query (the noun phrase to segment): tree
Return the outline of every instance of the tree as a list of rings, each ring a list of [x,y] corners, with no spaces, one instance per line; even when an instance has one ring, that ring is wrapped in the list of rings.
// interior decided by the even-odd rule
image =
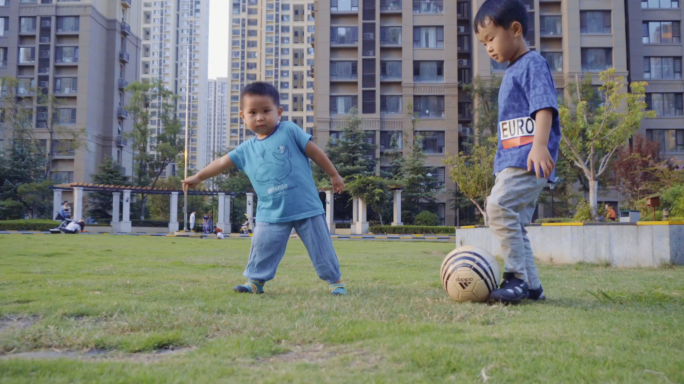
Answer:
[[[412,223],[414,219],[422,210],[434,208],[436,191],[438,187],[436,178],[427,175],[435,170],[425,166],[425,162],[426,156],[423,150],[423,137],[420,135],[414,135],[414,141],[409,147],[409,155],[401,160],[401,169],[403,189],[402,196],[402,219],[408,223]]]
[[[93,183],[107,185],[129,185],[129,181],[128,177],[124,175],[122,167],[111,158],[107,157],[99,167],[97,173],[91,175]],[[90,203],[89,216],[96,219],[111,220],[112,216],[113,200],[113,196],[111,192],[90,192],[89,197]],[[120,199],[120,205],[124,204]],[[120,206],[120,213],[122,210],[122,206]]]
[[[148,83],[134,82],[125,89],[132,94],[129,104],[126,109],[131,116],[133,123],[133,130],[126,135],[132,139],[134,156],[134,174],[133,181],[135,185],[155,187],[163,172],[182,152],[184,148],[184,142],[180,136],[182,124],[177,116],[176,109],[177,95],[165,88],[161,79]],[[146,208],[147,195],[143,193],[141,201],[142,207],[141,219],[144,219]],[[161,123],[157,128],[150,128],[150,123],[153,112],[156,113],[155,119]]]
[[[354,179],[346,185],[346,189],[352,197],[362,199],[379,217],[380,225],[384,225],[382,213],[383,210],[390,200],[389,184],[387,180],[378,176],[361,176]]]
[[[246,208],[246,198],[244,193],[255,190],[254,189],[246,173],[237,169],[232,169],[227,172],[227,177],[222,180],[220,184],[220,190],[227,191],[238,194],[234,199],[231,208],[231,225],[236,232],[245,220]]]
[[[616,184],[620,193],[625,197],[626,205],[633,210],[637,201],[649,195],[656,193],[659,188],[656,167],[663,162],[660,156],[659,145],[651,141],[647,140],[641,135],[636,135],[633,140],[631,145],[624,145],[617,153],[617,158],[613,165],[616,179]]]
[[[42,180],[44,181],[21,184],[17,189],[21,199],[21,201],[27,210],[29,218],[50,217],[52,214],[53,204],[52,200],[53,192],[52,187],[54,183],[49,180]]]
[[[495,129],[498,125],[498,93],[502,79],[493,77],[486,81],[476,76],[471,84],[464,85],[464,90],[469,93],[473,104],[473,134],[469,141],[464,145],[464,150],[453,156],[448,155],[444,160],[444,164],[450,167],[449,172],[460,193],[468,199],[477,209],[484,219],[485,225],[488,225],[488,216],[486,212],[486,202],[495,181],[493,174],[494,159],[497,149],[497,135]]]
[[[593,94],[590,77],[586,76],[584,82],[577,82],[569,87],[572,95],[572,108],[560,106],[560,115],[563,131],[561,149],[567,158],[581,171],[588,181],[589,187],[589,203],[592,219],[597,221],[598,215],[597,206],[598,178],[608,170],[611,159],[621,145],[637,132],[642,119],[655,117],[655,112],[646,110],[645,94],[646,82],[632,82],[630,92],[624,91],[625,81],[624,76],[617,76],[615,68],[600,72],[600,79],[603,84],[598,89],[601,96],[601,103],[590,103],[591,98],[587,96]]]

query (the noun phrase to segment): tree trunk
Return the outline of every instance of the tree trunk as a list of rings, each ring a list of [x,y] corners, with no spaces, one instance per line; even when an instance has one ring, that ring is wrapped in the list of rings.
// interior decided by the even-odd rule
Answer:
[[[476,207],[482,215],[484,219],[484,225],[487,226],[488,224],[488,216],[486,210],[486,202],[484,206],[485,207],[481,207],[477,201],[473,199],[469,199]]]
[[[141,215],[141,220],[145,221],[145,212],[147,195],[143,193],[142,197],[142,201],[141,208],[142,206]]]
[[[592,221],[597,221],[598,219],[597,195],[598,189],[598,182],[593,178],[589,180],[589,203]]]

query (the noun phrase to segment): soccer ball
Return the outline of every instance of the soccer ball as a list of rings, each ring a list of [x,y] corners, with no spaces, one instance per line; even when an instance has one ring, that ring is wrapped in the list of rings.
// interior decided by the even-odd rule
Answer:
[[[486,250],[472,246],[464,246],[454,250],[447,255],[443,261],[441,268],[441,277],[443,286],[449,296],[453,299],[459,302],[471,301],[476,302],[481,302],[486,301],[493,290],[497,289],[500,283],[500,276],[499,265],[493,256]]]

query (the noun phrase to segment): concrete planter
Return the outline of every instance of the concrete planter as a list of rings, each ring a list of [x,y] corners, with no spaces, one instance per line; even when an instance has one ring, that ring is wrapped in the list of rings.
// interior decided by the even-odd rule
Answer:
[[[637,222],[639,223],[589,224],[577,223],[532,225],[527,227],[529,237],[536,258],[541,261],[563,264],[570,264],[579,262],[600,263],[609,263],[614,267],[658,267],[665,264],[673,264],[684,265],[684,222]],[[500,245],[487,227],[461,227],[456,229],[456,246],[471,245],[482,247],[498,257],[502,254]]]

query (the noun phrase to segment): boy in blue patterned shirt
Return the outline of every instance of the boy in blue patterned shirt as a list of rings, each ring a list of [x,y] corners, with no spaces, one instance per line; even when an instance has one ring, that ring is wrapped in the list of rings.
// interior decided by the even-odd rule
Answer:
[[[539,194],[548,180],[554,180],[554,172],[561,136],[557,99],[553,77],[545,59],[536,52],[529,50],[524,39],[528,28],[528,12],[520,0],[487,0],[482,4],[475,18],[474,29],[478,39],[485,47],[490,57],[499,63],[509,62],[501,85],[498,97],[499,118],[498,128],[498,148],[495,159],[494,170],[496,181],[487,202],[489,225],[496,238],[500,241],[505,261],[505,272],[501,287],[491,293],[490,300],[507,304],[517,304],[523,299],[541,300],[545,299],[525,225],[531,221]]]
[[[339,264],[325,219],[325,215],[312,174],[309,159],[321,167],[330,177],[333,190],[339,193],[344,190],[344,183],[334,166],[323,151],[312,142],[312,136],[290,121],[280,121],[283,110],[279,103],[280,97],[276,88],[269,83],[255,82],[245,87],[241,94],[241,109],[240,114],[246,125],[256,136],[248,140],[226,155],[214,161],[195,175],[183,181],[183,189],[193,188],[203,181],[235,166],[247,174],[258,196],[256,222],[248,264],[243,275],[248,278],[248,282],[234,287],[234,291],[240,293],[263,293],[264,284],[275,277],[277,268],[284,254],[292,228],[296,230],[307,249],[318,276],[329,284],[329,292],[334,295],[347,295],[345,286],[342,282]]]

